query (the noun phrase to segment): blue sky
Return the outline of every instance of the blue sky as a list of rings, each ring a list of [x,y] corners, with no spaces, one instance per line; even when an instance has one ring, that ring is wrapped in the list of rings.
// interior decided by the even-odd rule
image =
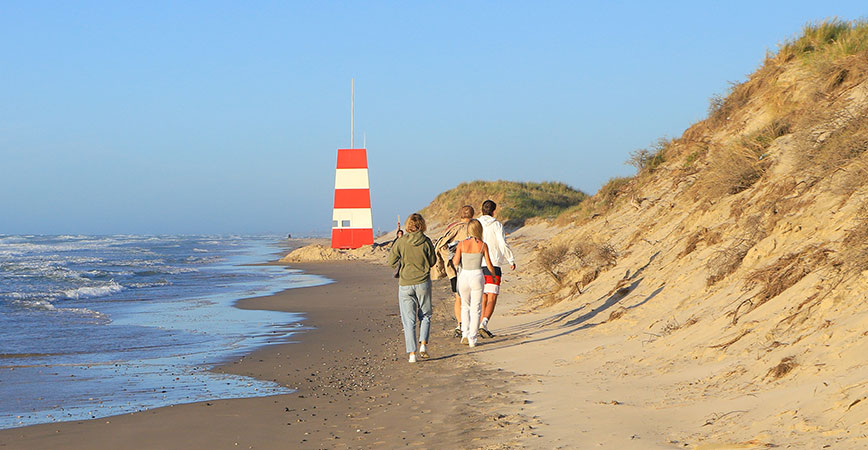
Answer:
[[[397,213],[403,217],[427,205],[438,193],[470,180],[561,181],[592,194],[611,177],[629,175],[628,154],[664,136],[675,137],[706,115],[708,100],[756,69],[767,51],[799,33],[805,23],[835,16],[849,20],[866,16],[865,2],[843,1],[827,6],[815,1],[643,2],[520,2],[498,1],[426,2],[114,2],[0,1],[0,234],[117,233],[327,233],[330,228],[336,149],[348,147],[350,79],[356,82],[356,144],[367,141],[375,228],[392,229]]]

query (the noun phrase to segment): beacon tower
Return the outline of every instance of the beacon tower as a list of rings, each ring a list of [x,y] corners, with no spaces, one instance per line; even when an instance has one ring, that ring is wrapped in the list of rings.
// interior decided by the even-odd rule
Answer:
[[[335,181],[335,191],[332,224],[332,235],[331,248],[356,248],[373,243],[372,217],[366,153],[366,149],[338,149]]]
[[[366,148],[354,149],[354,79],[352,83],[351,112],[351,149],[338,149],[335,182],[335,191],[332,224],[332,233],[331,248],[352,249],[367,245],[373,244],[373,231]]]

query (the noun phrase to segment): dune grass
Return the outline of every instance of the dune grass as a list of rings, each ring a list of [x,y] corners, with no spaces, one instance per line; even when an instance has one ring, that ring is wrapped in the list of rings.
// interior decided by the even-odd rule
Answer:
[[[480,208],[483,201],[490,199],[497,203],[496,217],[503,222],[513,225],[521,225],[528,219],[537,217],[546,218],[554,218],[563,211],[580,203],[587,197],[584,193],[563,183],[555,182],[516,182],[500,180],[496,181],[476,181],[464,183],[437,196],[433,202],[421,212],[425,217],[440,223],[446,223],[456,220],[459,208],[465,205],[473,206],[477,215],[481,214]]]
[[[813,63],[833,61],[868,50],[868,21],[863,19],[846,21],[836,18],[832,18],[804,25],[800,36],[781,45],[775,58],[787,61],[795,57],[800,57]]]

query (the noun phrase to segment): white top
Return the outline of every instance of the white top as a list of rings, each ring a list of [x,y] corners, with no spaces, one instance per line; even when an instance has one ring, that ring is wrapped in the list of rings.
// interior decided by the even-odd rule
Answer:
[[[483,227],[483,241],[488,245],[490,258],[493,265],[498,267],[511,266],[516,262],[512,251],[506,242],[502,224],[491,216],[485,215],[478,218]]]

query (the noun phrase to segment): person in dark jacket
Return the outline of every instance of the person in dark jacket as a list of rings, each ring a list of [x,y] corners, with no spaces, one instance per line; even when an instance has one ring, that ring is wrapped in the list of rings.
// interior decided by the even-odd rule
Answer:
[[[394,243],[389,253],[388,262],[392,267],[399,267],[399,285],[398,298],[401,318],[404,331],[406,350],[409,354],[409,363],[417,362],[417,349],[420,358],[428,358],[427,347],[432,311],[430,269],[436,262],[436,255],[432,242],[424,233],[426,226],[424,219],[420,214],[414,213],[409,216],[405,225],[406,233]],[[416,323],[420,324],[418,347],[416,338]]]

